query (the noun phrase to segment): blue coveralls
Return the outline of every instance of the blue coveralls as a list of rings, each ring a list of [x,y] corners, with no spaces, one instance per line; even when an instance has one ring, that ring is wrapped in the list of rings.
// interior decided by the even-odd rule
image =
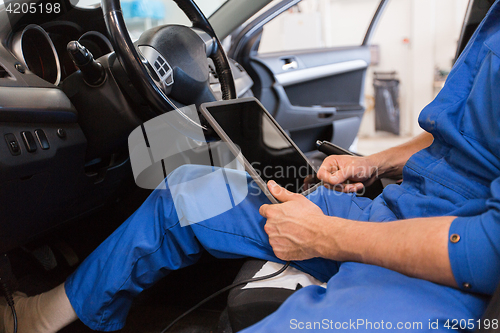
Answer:
[[[449,235],[458,234],[461,239],[456,243],[449,242],[449,255],[454,275],[460,290],[409,277],[384,268],[358,263],[339,263],[319,258],[295,263],[295,266],[328,283],[328,287],[310,286],[297,291],[274,313],[244,332],[283,332],[310,328],[318,331],[330,329],[355,329],[367,331],[402,327],[406,331],[435,331],[436,319],[440,330],[445,330],[446,320],[479,319],[500,278],[500,4],[497,0],[454,67],[444,88],[433,102],[422,111],[419,121],[422,128],[433,134],[435,141],[430,147],[412,156],[404,168],[402,186],[390,185],[373,201],[346,194],[339,195],[323,188],[308,197],[327,214],[355,220],[386,222],[401,219],[438,216],[459,216],[452,224]],[[196,262],[204,249],[219,258],[255,257],[277,262],[263,228],[265,221],[258,213],[258,208],[268,200],[263,196],[250,195],[233,209],[199,223],[181,227],[178,219],[192,202],[202,211],[205,197],[218,195],[217,184],[212,184],[209,177],[194,193],[184,193],[186,206],[174,208],[169,188],[157,189],[131,217],[87,258],[65,284],[67,294],[79,318],[92,329],[106,331],[118,330],[123,326],[133,298],[168,273]],[[174,171],[170,178],[182,181],[183,177],[206,174],[208,168],[189,166]]]

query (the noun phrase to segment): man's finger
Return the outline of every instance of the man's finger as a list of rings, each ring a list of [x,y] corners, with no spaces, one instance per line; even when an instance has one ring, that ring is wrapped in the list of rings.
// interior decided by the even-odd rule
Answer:
[[[328,178],[330,177],[331,173],[327,168],[322,166],[323,167],[320,167],[317,173],[318,180],[319,179],[328,182]]]
[[[352,184],[346,184],[344,187],[344,192],[352,193],[357,192],[363,189],[364,187],[365,186],[361,183],[356,183]]]
[[[338,192],[345,192],[347,193],[358,192],[362,190],[365,187],[363,183],[356,183],[352,184],[346,183],[335,184],[335,185],[325,183],[324,186],[329,189],[334,190]]]
[[[283,203],[288,201],[295,200],[299,197],[296,196],[302,197],[304,197],[295,193],[291,192],[284,188],[278,185],[275,181],[272,180],[267,183],[268,188],[273,196],[281,202],[283,202]]]
[[[349,179],[349,172],[350,172],[349,168],[344,168],[346,169],[341,169],[335,172],[328,177],[327,180],[330,184],[336,185],[337,184],[341,184],[345,182]]]
[[[335,163],[337,164],[327,163],[325,161],[320,168],[317,173],[317,177],[321,180],[332,185],[335,185],[343,183],[349,178],[350,168],[340,168],[336,160]]]
[[[334,172],[338,171],[339,169],[338,162],[330,156],[325,159],[319,169],[317,175],[319,179],[327,181],[328,177]]]

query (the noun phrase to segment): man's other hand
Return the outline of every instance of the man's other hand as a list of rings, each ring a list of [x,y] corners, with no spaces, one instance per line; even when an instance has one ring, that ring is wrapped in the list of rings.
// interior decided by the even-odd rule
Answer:
[[[366,186],[370,185],[378,179],[378,167],[367,157],[361,157],[346,155],[331,155],[324,160],[319,170],[317,175],[319,179],[324,181],[326,186],[339,191],[348,192],[356,192],[360,191]]]
[[[268,181],[268,187],[273,196],[281,202],[281,204],[264,205],[260,207],[259,213],[268,220],[264,228],[269,237],[269,241],[276,256],[280,259],[285,261],[298,260],[304,260],[320,256],[320,253],[317,248],[318,240],[322,233],[322,224],[325,217],[321,209],[305,197],[299,194],[293,193],[280,186],[273,181]]]

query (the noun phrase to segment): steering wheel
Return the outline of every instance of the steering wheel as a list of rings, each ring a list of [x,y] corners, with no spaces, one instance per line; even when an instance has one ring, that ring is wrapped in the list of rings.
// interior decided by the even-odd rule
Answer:
[[[185,105],[198,104],[215,100],[209,86],[209,67],[207,57],[212,58],[221,86],[223,99],[232,99],[236,98],[235,86],[228,59],[219,40],[210,24],[193,0],[174,0],[180,8],[192,22],[192,28],[179,25],[166,25],[157,27],[144,32],[134,46],[127,31],[119,0],[102,0],[102,8],[106,25],[116,54],[133,85],[151,105],[155,114],[159,115],[172,108],[168,96]]]

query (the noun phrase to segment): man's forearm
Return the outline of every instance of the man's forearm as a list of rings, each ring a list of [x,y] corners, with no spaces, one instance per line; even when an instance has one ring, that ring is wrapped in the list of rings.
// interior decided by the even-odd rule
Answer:
[[[371,155],[367,157],[373,165],[378,167],[378,172],[379,178],[384,177],[398,179],[401,177],[403,167],[411,156],[421,150],[426,148],[432,144],[433,140],[432,134],[425,132],[406,143],[386,150],[376,154]]]
[[[321,257],[342,261],[352,261],[375,265],[387,268],[409,276],[424,279],[437,283],[452,286],[457,286],[452,272],[448,254],[448,232],[454,217],[423,218],[382,223],[360,222],[341,219],[333,217],[325,217],[324,230],[319,233],[318,248]]]

